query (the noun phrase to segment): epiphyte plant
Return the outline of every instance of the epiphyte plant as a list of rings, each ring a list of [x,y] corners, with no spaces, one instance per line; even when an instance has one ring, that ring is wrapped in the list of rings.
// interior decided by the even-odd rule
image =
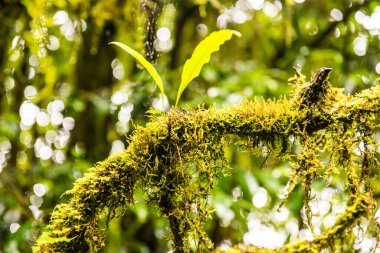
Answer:
[[[183,92],[192,80],[198,76],[203,66],[210,61],[211,54],[215,52],[219,51],[221,45],[225,43],[226,41],[231,39],[234,34],[238,37],[242,37],[240,33],[234,30],[226,29],[221,29],[223,30],[216,31],[212,33],[199,43],[193,52],[191,58],[186,61],[184,65],[181,77],[181,81],[179,87],[174,108],[176,108]],[[118,46],[124,50],[138,61],[148,72],[157,84],[163,99],[165,95],[163,82],[160,76],[157,71],[151,63],[147,61],[144,57],[135,50],[128,46],[120,42],[112,42],[109,44],[113,44]]]
[[[106,225],[122,211],[117,209],[135,204],[134,195],[137,188],[147,193],[147,204],[154,206],[165,219],[170,232],[171,247],[175,253],[205,252],[221,253],[336,252],[353,252],[356,242],[362,238],[354,233],[358,228],[363,229],[365,235],[379,242],[379,228],[374,221],[377,201],[376,176],[379,172],[376,144],[373,136],[378,128],[378,120],[380,108],[380,81],[373,87],[354,95],[345,95],[343,90],[332,86],[327,79],[332,68],[321,68],[309,83],[299,71],[289,80],[292,91],[289,97],[283,97],[276,100],[255,100],[220,109],[213,107],[192,109],[185,114],[179,110],[173,110],[164,115],[153,117],[145,127],[137,127],[131,136],[126,150],[114,154],[88,170],[84,176],[76,181],[73,188],[64,194],[69,200],[56,206],[51,216],[50,222],[36,241],[33,253],[60,252],[98,252],[106,244]],[[280,196],[283,205],[298,184],[304,189],[304,227],[314,231],[313,218],[321,215],[311,210],[313,183],[323,182],[340,187],[347,198],[345,210],[337,215],[333,224],[328,225],[311,239],[290,240],[277,248],[263,248],[250,245],[236,245],[225,250],[217,247],[209,237],[204,226],[212,211],[208,207],[207,199],[221,174],[225,172],[227,163],[224,146],[233,143],[241,146],[253,154],[262,154],[267,149],[279,158],[293,161],[287,185]],[[299,141],[301,150],[293,154],[291,137]],[[328,163],[324,163],[321,151],[330,157]],[[196,242],[198,248],[193,248],[192,242]]]

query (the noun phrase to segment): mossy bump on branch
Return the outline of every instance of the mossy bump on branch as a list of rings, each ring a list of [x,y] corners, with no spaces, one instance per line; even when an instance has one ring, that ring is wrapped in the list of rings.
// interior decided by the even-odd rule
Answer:
[[[365,217],[370,218],[374,211],[375,201],[372,196],[370,181],[370,174],[379,171],[375,157],[375,145],[372,138],[375,127],[375,118],[380,108],[380,83],[375,87],[363,91],[356,95],[344,95],[342,89],[334,88],[328,83],[327,78],[331,68],[321,68],[310,82],[306,82],[304,76],[298,72],[289,81],[292,86],[292,92],[290,98],[283,97],[276,100],[245,101],[238,105],[221,109],[212,107],[208,109],[200,108],[188,111],[174,110],[165,115],[154,118],[144,127],[138,127],[130,138],[128,147],[125,151],[112,155],[104,161],[98,163],[81,178],[76,181],[73,188],[65,193],[69,198],[67,202],[57,206],[52,214],[50,223],[36,242],[32,252],[96,252],[105,245],[105,233],[99,225],[101,219],[105,214],[107,223],[115,216],[117,208],[133,204],[134,191],[137,186],[147,193],[147,200],[150,205],[154,205],[167,220],[170,227],[174,252],[190,252],[189,234],[199,243],[199,250],[221,252],[209,239],[202,225],[210,214],[206,198],[216,184],[218,176],[225,171],[227,161],[224,156],[224,146],[232,142],[237,142],[253,153],[260,154],[264,147],[286,159],[294,157],[293,174],[282,195],[284,201],[297,184],[302,184],[305,189],[305,213],[310,227],[312,214],[309,205],[311,198],[311,183],[317,178],[329,178],[332,174],[345,173],[345,190],[349,196],[346,210],[335,220],[335,225],[315,237],[313,241],[302,241],[292,242],[277,250],[253,247],[240,248],[235,246],[226,252],[319,252],[324,248],[340,251],[353,246],[352,229]],[[317,158],[320,142],[331,155],[331,161],[326,165]],[[291,137],[297,138],[301,143],[302,151],[295,155],[290,153]],[[361,145],[360,154],[354,151]]]

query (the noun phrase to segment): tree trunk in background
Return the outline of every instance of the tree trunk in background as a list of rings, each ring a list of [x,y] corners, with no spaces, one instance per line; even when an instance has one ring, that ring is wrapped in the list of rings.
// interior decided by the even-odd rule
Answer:
[[[78,54],[78,60],[76,70],[76,89],[84,99],[85,103],[85,109],[77,119],[76,126],[73,131],[72,136],[73,140],[73,144],[78,143],[86,149],[86,158],[93,162],[108,156],[111,146],[104,142],[107,138],[107,130],[110,126],[115,127],[109,114],[109,108],[102,108],[100,101],[105,99],[109,100],[111,93],[113,78],[111,63],[115,56],[115,49],[107,44],[114,39],[112,39],[115,33],[114,23],[110,22],[106,23],[103,29],[99,32],[99,36],[94,24],[89,23],[87,31],[83,33],[83,42]],[[90,97],[87,95],[97,90],[100,91],[95,93]],[[97,119],[95,123],[93,119]]]

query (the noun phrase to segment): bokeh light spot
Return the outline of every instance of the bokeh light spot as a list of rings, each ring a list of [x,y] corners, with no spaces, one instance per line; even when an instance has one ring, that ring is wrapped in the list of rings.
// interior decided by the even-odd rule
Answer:
[[[44,184],[38,183],[36,184],[34,184],[33,189],[34,192],[36,196],[40,197],[44,196],[47,190],[46,186]]]

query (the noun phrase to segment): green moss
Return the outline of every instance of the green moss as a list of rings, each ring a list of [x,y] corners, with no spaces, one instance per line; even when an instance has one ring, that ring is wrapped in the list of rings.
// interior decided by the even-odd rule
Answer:
[[[253,153],[261,153],[264,148],[285,158],[289,157],[289,136],[299,138],[303,151],[295,156],[294,175],[284,193],[284,202],[297,183],[301,182],[305,189],[305,207],[309,225],[312,216],[308,203],[311,198],[311,183],[318,177],[327,177],[332,174],[342,171],[346,174],[346,190],[350,197],[347,209],[336,221],[335,225],[310,242],[301,241],[289,244],[280,249],[273,250],[250,247],[246,249],[231,248],[229,252],[319,252],[324,248],[331,248],[337,251],[346,247],[344,241],[352,243],[352,227],[359,223],[359,218],[370,215],[374,208],[369,181],[369,171],[375,168],[374,148],[371,137],[373,133],[375,113],[380,109],[380,85],[353,96],[344,96],[341,90],[331,87],[326,79],[330,70],[326,68],[320,70],[310,83],[305,82],[304,77],[298,73],[290,80],[293,90],[291,97],[265,101],[245,101],[239,105],[222,109],[211,108],[207,110],[200,108],[186,113],[180,110],[171,112],[167,115],[155,118],[144,127],[138,127],[129,141],[129,146],[125,151],[113,155],[89,170],[82,178],[77,180],[73,188],[65,193],[70,197],[68,202],[57,206],[52,215],[50,223],[38,240],[32,252],[95,252],[104,246],[104,232],[99,227],[99,221],[102,214],[107,213],[107,221],[112,219],[117,207],[133,204],[133,195],[135,187],[141,187],[147,194],[149,202],[157,207],[170,224],[173,246],[176,252],[190,252],[188,239],[190,235],[200,242],[201,249],[212,249],[213,245],[203,230],[203,225],[209,212],[206,199],[215,185],[218,177],[224,170],[226,163],[223,150],[224,145],[231,142],[240,143]],[[331,161],[325,167],[318,158],[318,151],[321,143],[326,151],[331,152]],[[354,152],[360,143],[364,143],[364,148],[359,155]]]

